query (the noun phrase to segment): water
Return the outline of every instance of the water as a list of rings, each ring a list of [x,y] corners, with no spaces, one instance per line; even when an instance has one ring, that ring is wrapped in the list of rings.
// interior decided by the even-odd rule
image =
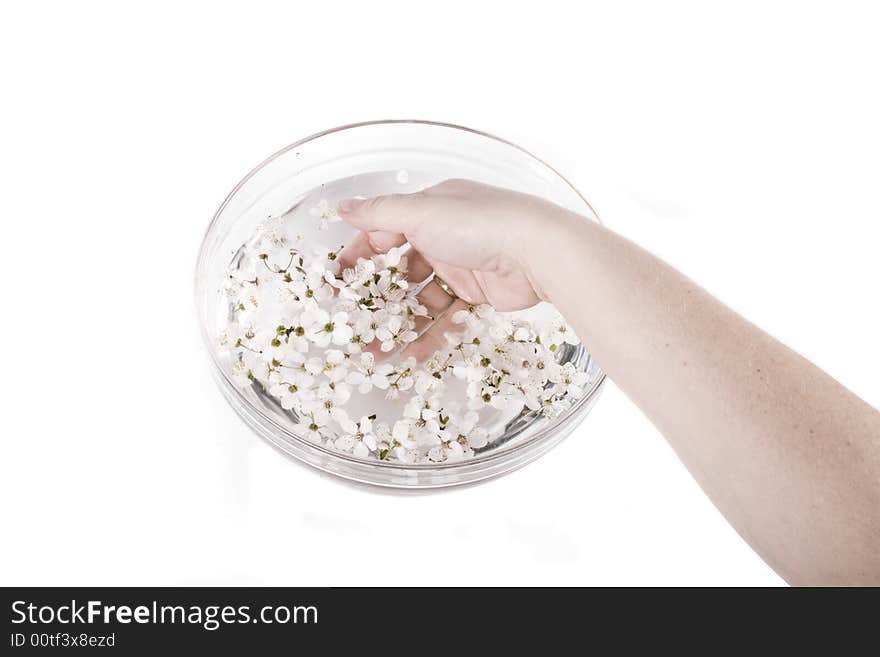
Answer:
[[[283,204],[271,213],[274,217],[281,217],[303,237],[303,248],[332,251],[349,242],[355,237],[357,231],[343,222],[331,223],[326,231],[318,231],[318,222],[308,211],[323,199],[332,205],[342,199],[353,197],[368,197],[392,193],[412,193],[441,181],[441,177],[417,170],[395,170],[369,173],[324,183],[289,203]],[[474,451],[478,453],[492,452],[513,441],[531,429],[547,423],[547,419],[532,411],[514,412],[487,408],[481,411],[481,425],[490,432],[489,445]],[[363,395],[354,389],[345,409],[352,418],[375,413],[381,418],[399,418],[412,391],[408,391],[396,400],[386,399],[385,391],[375,389]],[[253,392],[264,406],[294,425],[300,420],[295,411],[283,409],[276,399],[263,390],[262,385],[256,382],[252,386]],[[558,352],[559,363],[572,362],[578,369],[585,370],[590,366],[590,356],[582,345],[565,345]],[[544,303],[534,308],[512,314],[533,321],[549,318],[554,311]],[[463,408],[466,404],[463,384],[451,381],[444,396],[450,399],[457,396]],[[248,244],[243,244],[229,264],[235,268]],[[400,357],[392,352],[389,362],[394,362]],[[313,355],[319,353],[313,345],[309,353]],[[230,307],[230,319],[234,313]]]

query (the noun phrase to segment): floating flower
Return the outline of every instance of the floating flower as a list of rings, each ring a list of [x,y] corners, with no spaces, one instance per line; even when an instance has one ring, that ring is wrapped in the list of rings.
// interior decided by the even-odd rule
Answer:
[[[310,215],[319,219],[319,230],[327,230],[329,223],[333,223],[341,221],[341,218],[338,214],[335,207],[330,205],[328,201],[323,199],[318,202],[317,206],[313,207],[308,211]]]

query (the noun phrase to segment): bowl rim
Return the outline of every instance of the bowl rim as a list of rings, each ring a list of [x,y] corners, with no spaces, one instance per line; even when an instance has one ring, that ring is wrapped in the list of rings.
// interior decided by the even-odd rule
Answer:
[[[283,434],[285,439],[291,439],[306,448],[322,452],[331,458],[361,466],[368,466],[383,469],[413,472],[422,471],[452,470],[490,463],[524,451],[565,428],[581,416],[581,410],[590,406],[602,389],[606,379],[604,371],[597,365],[598,376],[588,390],[557,419],[524,442],[489,453],[460,461],[436,463],[408,464],[378,460],[362,459],[330,449],[304,439],[283,426],[252,403],[230,378],[215,352],[214,345],[201,312],[201,297],[204,291],[201,271],[209,238],[221,215],[231,200],[246,183],[263,168],[286,153],[302,145],[334,133],[379,125],[412,124],[451,129],[469,133],[492,140],[516,149],[548,169],[570,188],[583,202],[600,224],[601,220],[591,204],[569,180],[549,164],[519,145],[489,133],[457,124],[420,119],[382,119],[346,124],[311,134],[284,147],[267,157],[249,171],[227,195],[214,214],[201,240],[195,270],[195,302],[202,340],[217,374],[219,373],[228,390],[232,391],[239,403],[250,409]]]

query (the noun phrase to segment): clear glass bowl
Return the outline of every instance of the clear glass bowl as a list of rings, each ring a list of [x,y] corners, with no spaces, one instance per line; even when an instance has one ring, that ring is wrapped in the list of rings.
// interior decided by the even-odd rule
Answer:
[[[196,301],[203,338],[212,360],[213,373],[226,399],[250,427],[279,449],[321,470],[359,482],[402,488],[428,488],[470,483],[505,473],[532,461],[565,438],[593,407],[604,382],[604,375],[583,347],[568,348],[561,356],[589,374],[585,394],[562,415],[552,420],[525,415],[506,420],[499,437],[472,458],[452,463],[413,465],[357,458],[307,441],[294,432],[295,418],[256,388],[236,388],[228,374],[230,365],[217,347],[217,339],[230,313],[223,287],[226,271],[262,221],[271,216],[307,214],[307,208],[324,197],[332,203],[349,196],[412,192],[449,178],[465,178],[540,196],[594,220],[598,220],[590,205],[571,184],[544,162],[507,141],[463,127],[424,121],[402,120],[363,123],[336,128],[306,138],[277,152],[254,169],[232,190],[211,221],[200,249],[196,273]],[[352,228],[339,222],[321,234],[322,241],[343,244],[355,234]],[[306,242],[317,234],[316,222],[302,222]],[[524,312],[535,319],[553,310],[543,304]]]

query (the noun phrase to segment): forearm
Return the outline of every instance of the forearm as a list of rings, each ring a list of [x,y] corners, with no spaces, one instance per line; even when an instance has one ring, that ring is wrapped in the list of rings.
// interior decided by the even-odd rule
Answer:
[[[724,306],[680,273],[625,239],[597,225],[563,215],[543,224],[546,239],[530,251],[527,267],[538,291],[560,309],[610,377],[655,423],[720,510],[763,557],[788,580],[797,583],[880,583],[880,414],[820,370]]]

